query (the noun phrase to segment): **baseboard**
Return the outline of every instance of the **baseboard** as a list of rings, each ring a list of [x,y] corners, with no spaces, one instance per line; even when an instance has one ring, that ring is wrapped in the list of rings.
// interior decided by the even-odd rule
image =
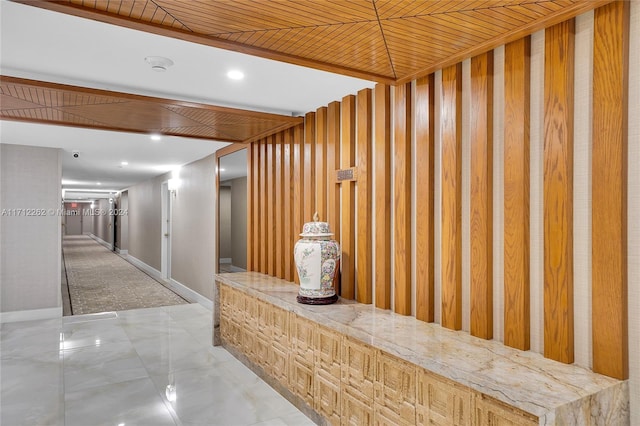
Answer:
[[[135,266],[154,278],[155,279],[166,283],[166,280],[162,278],[162,275],[160,271],[154,268],[140,260],[131,255],[127,255],[124,259]]]
[[[181,283],[173,279],[172,278],[168,284],[170,288],[182,297],[188,301],[192,303],[198,303],[208,309],[213,311],[213,302],[207,298],[195,291]]]
[[[62,307],[58,307],[54,308],[50,308],[28,310],[5,312],[0,312],[0,323],[4,323],[39,320],[61,318],[63,314]]]
[[[173,279],[167,280],[162,278],[161,272],[138,259],[130,255],[123,258],[155,279],[163,283],[176,293],[191,303],[198,303],[211,311],[213,308],[213,302],[185,285]]]
[[[128,255],[128,250],[126,249],[122,250],[124,249],[116,248],[116,252],[121,255],[125,256]]]
[[[230,268],[231,271],[234,272],[246,272],[246,269],[241,268],[233,265],[231,265]]]
[[[112,251],[113,249],[113,245],[105,241],[99,237],[92,233],[88,235],[100,244],[107,248],[107,249]]]

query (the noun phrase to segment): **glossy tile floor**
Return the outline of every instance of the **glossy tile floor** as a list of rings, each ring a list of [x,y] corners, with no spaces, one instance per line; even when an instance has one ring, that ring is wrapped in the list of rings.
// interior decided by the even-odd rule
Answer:
[[[2,324],[0,344],[0,426],[35,425],[126,426],[137,425],[226,425],[313,425],[309,419],[224,349],[211,346],[211,312],[197,303],[99,314],[65,317],[60,319]]]

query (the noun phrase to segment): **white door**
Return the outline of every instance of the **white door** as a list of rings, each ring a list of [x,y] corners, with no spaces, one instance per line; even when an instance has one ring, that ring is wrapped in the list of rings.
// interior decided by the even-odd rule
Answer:
[[[171,198],[171,194],[168,188],[168,183],[164,182],[161,187],[162,223],[162,232],[161,239],[162,243],[161,248],[161,275],[163,279],[170,280],[171,276]]]

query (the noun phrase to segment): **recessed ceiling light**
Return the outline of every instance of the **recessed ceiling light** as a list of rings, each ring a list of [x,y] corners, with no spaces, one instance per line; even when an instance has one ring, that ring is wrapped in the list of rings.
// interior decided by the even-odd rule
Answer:
[[[227,77],[233,80],[241,80],[244,78],[244,74],[242,71],[238,70],[231,70],[227,73]]]
[[[219,171],[223,172],[227,169],[224,168],[220,168]]]
[[[127,166],[129,163],[126,161],[122,161],[121,164],[123,166]]]
[[[150,136],[151,140],[155,141],[159,141],[161,140],[161,136],[157,134],[154,134]]]
[[[96,184],[98,185],[102,185],[101,182],[97,182]]]
[[[159,56],[149,56],[144,59],[151,67],[152,70],[159,72],[165,72],[168,68],[174,64],[174,63],[171,59]]]

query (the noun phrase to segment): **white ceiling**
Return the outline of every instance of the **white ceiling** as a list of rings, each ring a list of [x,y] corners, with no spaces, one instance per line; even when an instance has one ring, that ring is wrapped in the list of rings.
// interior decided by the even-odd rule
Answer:
[[[374,87],[373,82],[264,59],[93,21],[4,0],[0,0],[0,74],[10,76],[102,89],[290,115],[301,115],[366,87]],[[6,121],[0,121],[0,143],[57,147],[63,149],[63,187],[99,190],[104,188],[119,190],[163,173],[168,166],[185,164],[213,153],[228,143],[166,136],[159,142],[153,142],[145,135]],[[163,56],[172,59],[175,64],[163,73],[152,71],[144,59],[148,56]],[[226,73],[232,69],[242,70],[246,77],[241,81],[228,80]],[[71,156],[73,149],[82,153],[77,160]],[[129,166],[119,168],[121,161],[129,161]]]

